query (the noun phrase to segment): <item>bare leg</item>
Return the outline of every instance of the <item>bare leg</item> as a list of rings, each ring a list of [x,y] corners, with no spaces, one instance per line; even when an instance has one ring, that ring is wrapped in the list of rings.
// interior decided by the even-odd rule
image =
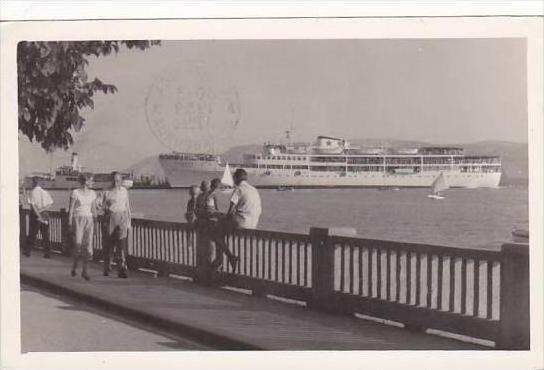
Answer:
[[[76,274],[76,270],[78,265],[79,259],[79,254],[76,252],[75,254],[74,252],[73,261],[71,273],[71,276],[75,276]]]

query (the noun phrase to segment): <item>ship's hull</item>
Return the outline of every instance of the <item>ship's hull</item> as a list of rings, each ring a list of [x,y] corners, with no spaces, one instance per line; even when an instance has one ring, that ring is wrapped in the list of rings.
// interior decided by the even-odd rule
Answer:
[[[290,187],[307,188],[332,187],[430,187],[440,172],[444,173],[445,181],[450,187],[477,188],[483,187],[492,188],[498,187],[501,177],[501,172],[478,172],[468,173],[455,169],[443,171],[427,171],[409,174],[389,174],[381,172],[352,172],[342,173],[338,172],[282,170],[278,169],[270,170],[244,167],[249,176],[249,182],[255,186],[263,188]],[[204,165],[200,162],[191,162],[172,159],[161,159],[161,163],[169,182],[172,187],[186,187],[199,183],[203,180],[209,180],[222,177],[225,168],[214,162]],[[232,166],[233,172],[236,167]]]

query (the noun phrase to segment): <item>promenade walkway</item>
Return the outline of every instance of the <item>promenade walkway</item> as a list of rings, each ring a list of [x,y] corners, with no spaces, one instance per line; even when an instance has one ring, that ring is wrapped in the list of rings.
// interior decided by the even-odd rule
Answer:
[[[433,335],[421,333],[342,315],[326,314],[295,305],[260,297],[251,296],[218,288],[206,288],[188,281],[162,277],[156,278],[149,274],[141,272],[131,272],[128,279],[118,279],[115,274],[103,278],[100,264],[90,263],[91,282],[78,277],[70,277],[71,259],[55,254],[52,259],[44,259],[40,253],[35,253],[29,259],[21,255],[21,281],[99,305],[103,308],[172,330],[218,349],[305,350],[466,350],[473,349],[480,350],[488,348]]]

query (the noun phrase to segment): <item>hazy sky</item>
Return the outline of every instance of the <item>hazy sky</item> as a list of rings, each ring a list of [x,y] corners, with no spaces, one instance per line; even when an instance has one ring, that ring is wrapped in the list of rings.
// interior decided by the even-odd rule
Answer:
[[[119,87],[115,95],[97,95],[94,110],[86,112],[87,126],[78,136],[75,148],[85,156],[84,162],[90,166],[106,169],[129,165],[145,157],[163,152],[212,148],[219,152],[236,145],[262,142],[281,138],[285,129],[292,125],[296,141],[310,141],[318,134],[355,138],[384,138],[418,140],[439,144],[495,140],[527,142],[526,56],[525,43],[522,39],[429,39],[425,40],[280,40],[256,41],[163,41],[162,45],[143,52],[124,50],[117,55],[93,60],[88,68],[89,78],[96,76]],[[23,142],[23,153],[38,153]],[[56,159],[68,157],[58,152]]]

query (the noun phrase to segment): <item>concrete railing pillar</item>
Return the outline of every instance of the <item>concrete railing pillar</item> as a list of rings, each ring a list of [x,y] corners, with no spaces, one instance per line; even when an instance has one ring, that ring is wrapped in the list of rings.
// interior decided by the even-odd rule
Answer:
[[[498,349],[515,350],[530,350],[530,319],[529,274],[529,248],[528,244],[513,244],[509,243],[502,245],[501,250],[503,256],[500,271],[500,332],[496,345]]]
[[[210,234],[208,229],[205,225],[201,225],[197,226],[195,234],[196,238],[196,261],[195,272],[194,276],[195,282],[204,285],[211,285],[211,239]]]
[[[334,249],[329,240],[329,230],[325,228],[312,228],[310,230],[310,238],[312,246],[312,300],[310,304],[312,308],[323,311],[331,312],[335,311],[333,296],[334,286]]]

